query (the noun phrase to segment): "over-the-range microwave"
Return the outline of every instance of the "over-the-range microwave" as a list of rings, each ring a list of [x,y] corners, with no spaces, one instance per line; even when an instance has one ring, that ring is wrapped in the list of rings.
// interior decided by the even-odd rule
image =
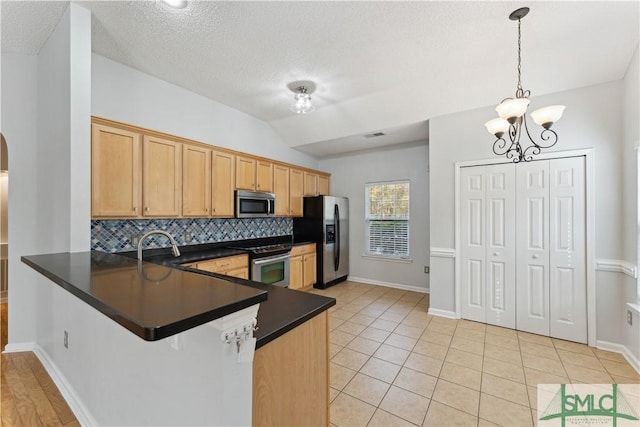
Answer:
[[[266,192],[259,192],[243,190],[236,190],[235,217],[238,218],[265,217],[275,217],[275,194]]]

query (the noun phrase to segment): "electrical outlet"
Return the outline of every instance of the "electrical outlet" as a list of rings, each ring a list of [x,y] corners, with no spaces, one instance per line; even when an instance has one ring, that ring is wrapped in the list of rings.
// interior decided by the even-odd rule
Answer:
[[[627,310],[627,314],[626,319],[627,317],[627,323],[630,325],[632,325],[632,312],[631,310]]]
[[[139,242],[140,236],[141,235],[135,234],[133,235],[131,235],[130,239],[132,246],[137,247]]]
[[[424,272],[425,274],[429,274],[430,270],[430,267],[429,266],[425,266],[424,268]]]
[[[64,338],[63,343],[65,348],[68,348],[68,333],[65,329],[64,334]]]
[[[189,232],[185,232],[184,235],[184,239],[187,243],[192,241],[193,237],[191,233]]]

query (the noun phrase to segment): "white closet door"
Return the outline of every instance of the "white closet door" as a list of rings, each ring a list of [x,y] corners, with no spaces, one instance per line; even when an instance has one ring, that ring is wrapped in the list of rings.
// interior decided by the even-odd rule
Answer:
[[[517,196],[516,201],[518,238],[516,267],[517,281],[517,311],[516,329],[548,336],[550,331],[549,306],[549,161],[534,161],[516,165],[516,174]]]
[[[586,224],[585,199],[585,175],[584,157],[556,159],[550,161],[550,290],[550,336],[585,343],[587,342],[586,264],[585,241]]]
[[[487,166],[485,175],[486,183],[485,199],[486,203],[486,302],[486,323],[509,328],[515,328],[516,320],[516,290],[515,271],[516,251],[515,190],[515,169],[513,164]]]
[[[460,238],[461,252],[460,256],[461,284],[461,317],[481,322],[486,322],[485,262],[485,167],[470,167],[460,169]]]

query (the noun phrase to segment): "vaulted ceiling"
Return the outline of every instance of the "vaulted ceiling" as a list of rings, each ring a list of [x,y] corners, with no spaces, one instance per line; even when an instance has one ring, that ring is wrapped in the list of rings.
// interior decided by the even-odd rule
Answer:
[[[428,139],[428,118],[495,104],[516,91],[517,23],[508,19],[509,12],[526,5],[532,10],[522,21],[522,84],[533,96],[622,79],[638,42],[640,11],[638,1],[507,2],[451,1],[319,1],[275,2],[225,1],[221,2],[191,1],[185,10],[172,10],[156,1],[77,1],[92,12],[92,47],[94,52],[247,113],[269,123],[288,145],[319,157],[366,148]],[[2,52],[37,54],[58,21],[69,2],[2,1],[1,6]],[[286,85],[295,80],[313,80],[318,87],[312,96],[317,108],[312,114],[296,115],[287,109],[292,96]],[[379,138],[363,137],[379,131],[387,134]]]

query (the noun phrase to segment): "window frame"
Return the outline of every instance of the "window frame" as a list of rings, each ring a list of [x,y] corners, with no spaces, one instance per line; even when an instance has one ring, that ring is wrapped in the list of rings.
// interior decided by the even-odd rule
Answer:
[[[392,261],[405,262],[411,262],[410,253],[410,234],[411,186],[409,178],[400,180],[372,182],[366,182],[364,187],[365,205],[364,214],[365,228],[364,257],[369,257]],[[406,215],[392,215],[388,217],[382,218],[371,213],[371,188],[376,187],[381,187],[387,185],[397,185],[404,184],[407,186],[406,211]],[[396,245],[394,240],[393,247],[402,246],[406,246],[406,252],[395,254],[373,251],[371,249],[371,227],[373,222],[388,222],[401,223],[406,230],[406,245]],[[395,212],[398,205],[398,201],[394,192],[393,209]]]

